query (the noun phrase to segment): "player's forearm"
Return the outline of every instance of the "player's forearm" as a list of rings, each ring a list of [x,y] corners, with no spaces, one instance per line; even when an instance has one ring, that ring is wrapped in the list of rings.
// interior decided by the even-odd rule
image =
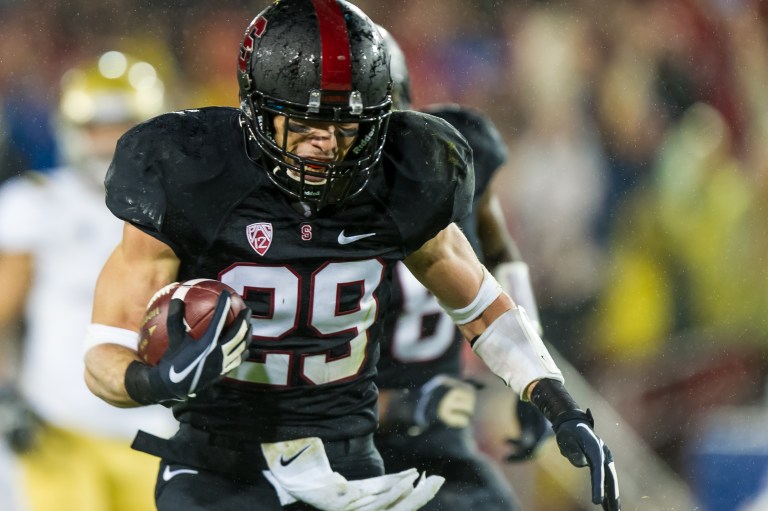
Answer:
[[[545,378],[562,381],[563,377],[529,318],[524,309],[515,306],[510,297],[502,291],[497,281],[486,271],[476,296],[468,306],[458,309],[443,307],[459,327],[462,333],[472,344],[473,349],[486,365],[522,398],[527,400],[533,382]]]
[[[140,406],[128,394],[124,385],[126,369],[131,362],[138,360],[136,352],[120,345],[104,343],[94,346],[87,351],[85,357],[85,380],[86,384],[93,394],[110,404],[117,407],[126,408]]]
[[[464,338],[470,341],[481,335],[498,317],[515,306],[513,300],[505,293],[501,293],[481,314],[478,318],[463,325],[457,325]]]
[[[523,261],[519,248],[509,233],[500,202],[497,197],[490,189],[484,195],[477,209],[477,230],[486,266],[492,270],[496,265],[507,262]]]

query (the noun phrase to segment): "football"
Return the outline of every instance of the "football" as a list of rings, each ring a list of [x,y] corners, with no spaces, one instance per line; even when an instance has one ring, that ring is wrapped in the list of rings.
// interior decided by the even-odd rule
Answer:
[[[149,301],[141,326],[138,353],[143,362],[152,366],[156,365],[168,347],[167,320],[170,301],[175,298],[182,299],[185,304],[185,320],[187,331],[192,338],[199,339],[205,332],[215,311],[217,301],[221,292],[227,290],[231,295],[230,309],[225,320],[225,327],[231,325],[239,313],[247,307],[241,296],[229,286],[219,281],[210,279],[195,279],[187,281],[171,283],[157,291]]]

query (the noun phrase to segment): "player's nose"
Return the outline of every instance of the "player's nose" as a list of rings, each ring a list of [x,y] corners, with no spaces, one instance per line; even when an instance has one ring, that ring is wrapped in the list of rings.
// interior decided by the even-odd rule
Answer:
[[[325,129],[314,129],[310,137],[311,143],[326,153],[330,151],[336,151],[338,144],[334,126],[330,126]]]

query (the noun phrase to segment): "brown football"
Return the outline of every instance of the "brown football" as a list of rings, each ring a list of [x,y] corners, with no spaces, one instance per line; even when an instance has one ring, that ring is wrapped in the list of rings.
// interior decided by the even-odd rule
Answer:
[[[219,295],[224,289],[231,293],[231,303],[224,326],[229,326],[246,306],[241,296],[229,286],[219,281],[210,279],[194,279],[183,282],[170,284],[157,291],[150,300],[141,325],[138,352],[141,360],[150,365],[156,365],[168,347],[167,323],[168,307],[172,298],[182,299],[185,304],[185,319],[187,331],[192,338],[199,339],[205,332],[214,313]]]

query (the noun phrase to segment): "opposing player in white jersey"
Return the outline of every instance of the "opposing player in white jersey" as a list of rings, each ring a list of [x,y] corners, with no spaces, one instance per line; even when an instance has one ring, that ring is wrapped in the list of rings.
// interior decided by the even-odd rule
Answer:
[[[160,406],[138,409],[116,409],[89,393],[83,380],[86,329],[90,323],[93,290],[99,270],[122,235],[122,223],[105,210],[103,181],[118,137],[131,126],[166,109],[164,86],[153,65],[112,50],[90,65],[68,71],[62,78],[58,138],[66,166],[42,173],[31,171],[5,182],[0,189],[0,280],[4,285],[0,300],[0,331],[6,331],[0,386],[0,410],[8,420],[0,420],[0,442],[5,442],[4,451],[15,451],[17,502],[11,503],[11,495],[0,492],[0,510],[20,506],[29,511],[138,511],[154,509],[153,494],[157,470],[157,459],[130,449],[130,440],[139,428],[165,434],[176,426],[170,411]],[[13,340],[21,341],[16,351],[7,344]],[[7,360],[11,351],[17,353],[19,360]],[[6,334],[16,330],[16,337]]]

